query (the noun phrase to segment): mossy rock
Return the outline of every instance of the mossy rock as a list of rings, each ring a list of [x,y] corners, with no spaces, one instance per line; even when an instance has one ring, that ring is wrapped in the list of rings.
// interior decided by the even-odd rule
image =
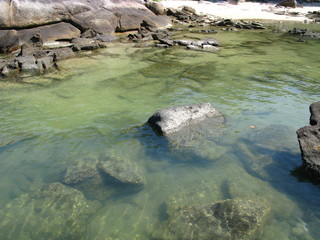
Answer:
[[[59,183],[52,183],[43,186],[34,192],[22,195],[9,203],[0,211],[0,224],[1,240],[27,240],[42,239],[59,240],[63,239],[74,240],[80,240],[85,239],[87,221],[91,214],[96,211],[99,205],[95,202],[87,201],[82,193],[77,190]]]
[[[108,156],[99,162],[99,167],[100,171],[101,171],[109,177],[109,180],[116,182],[114,183],[130,184],[138,186],[142,185],[146,182],[145,181],[142,175],[141,171],[136,164],[128,159],[112,156]]]
[[[260,201],[240,199],[234,199],[232,200],[227,200],[205,205],[187,206],[179,210],[169,217],[167,224],[168,229],[168,233],[165,239],[180,240],[187,240],[191,239],[204,240],[216,239],[223,240],[254,240],[260,238],[263,232],[263,227],[268,217],[270,210],[266,203]]]

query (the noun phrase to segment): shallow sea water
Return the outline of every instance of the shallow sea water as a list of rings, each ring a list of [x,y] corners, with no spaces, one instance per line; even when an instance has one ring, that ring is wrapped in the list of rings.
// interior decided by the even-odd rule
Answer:
[[[84,53],[78,58],[60,62],[61,71],[30,78],[26,77],[15,82],[0,81],[0,165],[0,216],[1,240],[16,239],[82,239],[87,240],[126,239],[166,239],[167,208],[171,201],[178,202],[182,205],[194,205],[214,202],[227,199],[265,199],[271,207],[271,215],[264,228],[262,240],[316,240],[320,238],[320,195],[319,186],[310,183],[298,169],[302,164],[295,130],[308,124],[309,113],[308,108],[312,102],[319,101],[320,61],[319,56],[320,40],[298,42],[296,37],[287,36],[270,29],[259,31],[220,32],[215,36],[223,46],[217,53],[194,52],[178,47],[163,49],[136,46],[130,43],[114,43],[104,50],[93,53]],[[20,196],[32,196],[32,192],[45,184],[62,181],[67,168],[79,159],[89,155],[112,154],[132,160],[140,169],[146,182],[142,188],[133,190],[122,186],[111,186],[102,198],[97,195],[85,193],[85,198],[97,205],[80,226],[83,230],[80,237],[62,235],[58,238],[44,231],[37,235],[31,235],[33,230],[45,228],[46,225],[53,229],[58,218],[52,217],[48,222],[37,220],[32,211],[27,213]],[[144,123],[157,109],[177,105],[209,102],[227,118],[227,128],[223,135],[216,137],[206,145],[195,145],[188,150],[172,150],[166,143],[164,137],[158,136]],[[27,230],[19,223],[11,223],[14,218],[23,218],[23,224],[31,228]],[[208,35],[180,33],[189,37],[204,38]],[[65,229],[75,227],[66,225]]]

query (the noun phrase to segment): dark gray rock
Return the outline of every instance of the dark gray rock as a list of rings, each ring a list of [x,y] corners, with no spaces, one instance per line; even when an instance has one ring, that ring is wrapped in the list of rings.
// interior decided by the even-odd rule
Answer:
[[[310,176],[312,180],[316,182],[320,182],[320,125],[315,125],[313,126],[308,126],[301,128],[297,131],[298,139],[300,147],[302,159],[303,161],[303,165],[306,171]]]
[[[270,209],[265,202],[257,200],[251,200],[236,199],[232,200],[227,200],[210,204],[191,206],[187,206],[180,209],[174,214],[169,216],[168,223],[168,228],[172,239],[186,240],[193,239],[203,240],[212,239],[226,240],[239,239],[253,240],[258,239],[262,236],[264,225],[269,215]]]
[[[320,126],[319,122],[320,116],[320,102],[316,102],[311,105],[309,109],[311,114],[310,121],[311,126],[306,126],[298,130],[297,133],[299,143],[304,167],[306,171],[310,176],[312,180],[316,182],[320,182]]]
[[[108,157],[99,162],[99,169],[107,175],[113,180],[120,183],[138,185],[136,186],[142,185],[146,182],[145,181],[142,176],[141,172],[137,166],[137,165],[128,159],[121,158],[115,157]]]
[[[86,200],[83,194],[77,190],[66,186],[60,183],[53,183],[43,186],[31,193],[25,194],[10,202],[0,210],[0,222],[1,240],[32,239],[41,239],[45,236],[46,239],[75,239],[80,240],[85,239],[87,224],[90,215],[98,209],[98,204],[92,201]]]
[[[280,6],[292,8],[296,8],[297,6],[297,1],[295,0],[283,0],[277,5]]]
[[[292,35],[304,37],[311,38],[320,39],[320,33],[318,32],[313,31],[308,29],[295,28],[291,30],[290,29],[288,33]]]
[[[310,105],[310,114],[311,112],[310,119],[310,125],[319,125],[320,123],[320,102],[317,102]]]
[[[148,123],[162,134],[167,135],[178,131],[190,125],[196,124],[202,121],[209,119],[215,119],[219,122],[224,122],[224,117],[217,110],[212,107],[210,103],[202,103],[204,104],[182,106],[178,106],[161,109],[156,112],[148,119]]]

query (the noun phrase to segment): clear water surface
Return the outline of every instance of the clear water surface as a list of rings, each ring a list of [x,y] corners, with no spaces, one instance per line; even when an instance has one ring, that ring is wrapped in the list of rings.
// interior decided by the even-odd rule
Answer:
[[[61,71],[35,77],[27,77],[13,81],[1,81],[0,86],[0,143],[0,218],[1,239],[30,240],[40,239],[73,239],[74,235],[63,234],[58,238],[48,233],[61,221],[59,209],[45,221],[36,218],[36,208],[31,209],[23,202],[26,197],[32,202],[34,191],[49,183],[61,182],[69,166],[88,157],[111,154],[133,161],[141,171],[146,183],[136,191],[121,185],[110,185],[107,191],[97,189],[102,195],[85,191],[84,201],[96,204],[82,223],[75,226],[64,225],[67,231],[78,226],[81,230],[80,239],[91,240],[122,239],[152,239],[159,230],[166,232],[166,206],[174,199],[184,204],[195,205],[233,198],[265,199],[271,205],[271,215],[264,228],[263,240],[316,240],[320,238],[320,195],[319,186],[310,183],[299,169],[301,158],[295,130],[308,124],[309,113],[308,108],[312,102],[319,101],[320,78],[319,39],[300,42],[294,37],[270,29],[258,31],[219,32],[215,37],[223,44],[218,53],[209,53],[189,51],[179,47],[164,49],[137,46],[131,43],[113,43],[103,51],[82,53],[78,58],[60,62]],[[224,134],[214,139],[209,145],[196,146],[187,153],[171,151],[162,137],[155,135],[144,123],[157,109],[177,105],[202,103],[209,102],[227,118],[227,127]],[[181,33],[177,38],[204,38],[208,35]],[[51,229],[40,231],[40,236],[33,233],[47,226]],[[198,150],[204,154],[189,154]],[[66,230],[57,226],[57,231]]]

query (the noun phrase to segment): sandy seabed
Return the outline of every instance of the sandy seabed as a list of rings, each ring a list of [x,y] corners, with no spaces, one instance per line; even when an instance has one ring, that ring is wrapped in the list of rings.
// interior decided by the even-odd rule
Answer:
[[[306,4],[301,7],[295,8],[276,7],[276,4],[272,3],[239,2],[237,5],[231,4],[225,1],[218,2],[198,1],[160,1],[165,7],[178,8],[182,6],[188,6],[192,7],[196,10],[198,14],[212,15],[213,16],[222,18],[239,19],[245,19],[268,20],[279,20],[298,21],[305,22],[312,21],[305,16],[308,12],[313,11],[320,11],[320,4]]]

